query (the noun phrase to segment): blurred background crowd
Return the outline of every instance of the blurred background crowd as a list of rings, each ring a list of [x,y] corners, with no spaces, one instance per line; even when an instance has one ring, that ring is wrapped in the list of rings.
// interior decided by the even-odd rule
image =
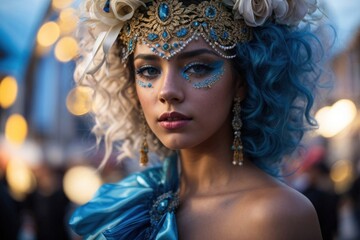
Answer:
[[[104,182],[115,182],[137,167],[125,162],[116,163],[116,155],[112,157],[103,171],[96,170],[103,157],[102,146],[96,147],[94,137],[91,133],[92,120],[88,113],[91,108],[91,91],[86,88],[75,87],[73,81],[74,60],[78,51],[78,46],[74,38],[74,32],[78,18],[75,10],[79,4],[79,0],[0,0],[0,201],[0,239],[38,240],[47,239],[57,240],[78,239],[67,226],[68,219],[75,207],[89,200],[100,185]],[[318,0],[327,17],[323,21],[324,25],[333,25],[337,34],[333,49],[328,54],[328,65],[333,72],[325,75],[325,82],[332,82],[333,86],[322,93],[316,103],[314,115],[321,127],[306,137],[304,141],[304,147],[295,157],[299,161],[289,161],[285,181],[291,186],[305,194],[313,202],[318,214],[324,239],[354,240],[360,238],[360,37],[360,0]],[[333,34],[324,32],[322,37],[332,39]]]

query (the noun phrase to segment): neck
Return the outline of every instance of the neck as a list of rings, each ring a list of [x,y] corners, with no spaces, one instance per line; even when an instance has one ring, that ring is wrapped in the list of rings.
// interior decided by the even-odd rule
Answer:
[[[181,193],[185,195],[198,195],[215,193],[214,191],[220,190],[229,185],[237,174],[240,170],[238,166],[232,165],[233,151],[231,150],[232,138],[231,130],[218,133],[222,136],[215,137],[213,141],[210,140],[195,149],[184,149],[180,151],[181,163]]]

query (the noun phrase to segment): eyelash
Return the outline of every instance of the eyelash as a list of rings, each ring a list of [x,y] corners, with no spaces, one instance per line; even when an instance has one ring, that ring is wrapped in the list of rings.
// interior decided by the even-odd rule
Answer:
[[[201,77],[202,77],[212,71],[214,68],[211,64],[207,64],[199,62],[195,62],[188,64],[182,69],[181,73],[185,79],[189,80],[190,76]],[[136,70],[136,75],[138,75],[141,79],[145,80],[150,81],[158,77],[158,76],[161,72],[159,69],[151,65],[145,65],[140,67],[140,68]],[[150,70],[154,71],[155,70],[157,72],[153,73],[149,73]],[[195,67],[201,67],[200,71],[195,69],[197,68]],[[194,71],[189,71],[192,70]]]
[[[146,80],[150,80],[155,79],[158,75],[159,73],[160,75],[161,71],[155,67],[151,65],[145,65],[136,70],[136,75],[138,75],[142,78]],[[156,72],[156,74],[143,74],[147,71],[149,71],[150,70],[155,70]]]
[[[206,74],[210,72],[214,69],[211,65],[199,62],[194,62],[185,66],[183,72],[182,70],[183,75],[189,77],[191,74],[191,76],[195,75],[197,77],[201,77]],[[195,70],[196,67],[200,67],[201,69],[200,71],[196,71],[190,72],[191,69]]]

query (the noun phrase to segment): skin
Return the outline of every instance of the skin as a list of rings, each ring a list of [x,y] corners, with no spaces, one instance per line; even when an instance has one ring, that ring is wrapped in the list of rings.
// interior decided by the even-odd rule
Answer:
[[[179,239],[213,239],[265,239],[270,240],[293,239],[322,239],[316,213],[311,203],[301,194],[268,175],[245,158],[243,167],[232,166],[233,153],[231,149],[233,134],[231,124],[231,109],[235,96],[245,97],[245,90],[237,74],[233,69],[231,62],[222,58],[201,39],[191,43],[182,51],[169,60],[162,59],[156,55],[145,45],[137,45],[134,54],[135,77],[146,82],[151,82],[151,88],[136,85],[137,94],[149,127],[166,147],[179,151],[181,160],[180,205],[176,213]],[[214,73],[199,75],[190,74],[190,82],[184,78],[184,66],[194,62],[206,62],[223,61],[223,73],[220,78],[211,88],[197,89],[193,87],[192,82],[207,78]],[[162,113],[176,110],[190,118],[182,128],[169,130],[162,127],[158,120]],[[139,75],[139,70],[144,66],[152,66]],[[149,81],[144,76],[150,73],[152,77]],[[205,50],[196,53],[200,49]]]

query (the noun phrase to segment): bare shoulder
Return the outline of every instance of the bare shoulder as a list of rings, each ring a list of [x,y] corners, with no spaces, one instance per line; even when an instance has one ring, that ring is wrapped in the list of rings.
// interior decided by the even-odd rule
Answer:
[[[297,240],[295,239],[314,239],[312,240],[322,239],[317,216],[314,208],[310,201],[305,196],[293,189],[283,184],[274,182],[262,188],[250,191],[246,198],[238,204],[239,212],[245,213],[245,221],[241,220],[247,228],[247,236],[250,239],[266,239],[270,240],[274,239],[278,240],[287,239]],[[239,228],[239,235],[244,237],[243,233]],[[244,216],[239,216],[239,218],[244,217]]]

